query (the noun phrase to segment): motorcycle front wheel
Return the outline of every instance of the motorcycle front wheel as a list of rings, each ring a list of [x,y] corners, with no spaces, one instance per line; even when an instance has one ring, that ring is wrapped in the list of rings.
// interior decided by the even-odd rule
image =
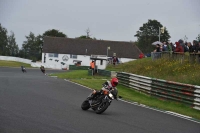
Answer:
[[[108,107],[110,105],[109,102],[105,102],[101,103],[97,109],[94,111],[98,114],[100,114],[104,112]]]
[[[86,99],[82,104],[81,106],[82,110],[88,110],[90,107],[90,105],[88,101]]]

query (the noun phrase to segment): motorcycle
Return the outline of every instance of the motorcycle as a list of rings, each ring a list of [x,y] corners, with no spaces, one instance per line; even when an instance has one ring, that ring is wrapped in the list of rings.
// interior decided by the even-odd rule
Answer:
[[[23,73],[26,72],[26,68],[25,67],[21,67]]]
[[[44,73],[45,75],[45,68],[44,67],[40,67],[40,68],[43,74]]]
[[[115,89],[110,90],[105,88],[103,88],[100,92],[100,93],[101,94],[97,95],[91,99],[89,98],[95,93],[97,92],[94,89],[93,91],[88,97],[85,101],[84,100],[81,106],[82,110],[88,110],[90,108],[94,110],[97,114],[101,114],[102,113],[108,108],[112,101],[112,100],[116,99],[117,101],[117,92],[118,94],[117,88]]]

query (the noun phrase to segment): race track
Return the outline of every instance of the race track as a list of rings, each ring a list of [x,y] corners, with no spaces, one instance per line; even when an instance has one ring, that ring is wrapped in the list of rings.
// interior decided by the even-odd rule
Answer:
[[[198,123],[174,116],[142,107],[119,101],[114,100],[109,108],[101,115],[95,114],[93,110],[83,111],[80,107],[82,101],[88,96],[91,91],[88,89],[64,80],[50,77],[45,75],[38,69],[27,69],[27,73],[22,73],[20,68],[5,68],[0,68],[0,133],[200,133],[200,124]],[[56,70],[47,70],[47,73],[63,72]]]

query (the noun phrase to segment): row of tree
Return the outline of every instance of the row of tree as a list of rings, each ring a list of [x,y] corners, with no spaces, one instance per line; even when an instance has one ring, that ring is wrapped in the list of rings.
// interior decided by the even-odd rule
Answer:
[[[15,37],[14,33],[11,31],[10,35],[6,35],[9,33],[7,33],[7,29],[1,26],[1,23],[0,25],[0,55],[4,55],[17,56],[19,52],[19,48],[17,44],[16,45]]]
[[[155,46],[151,45],[153,42],[158,41],[159,37],[159,32],[160,34],[160,40],[161,42],[165,42],[170,41],[168,40],[172,37],[169,34],[169,33],[166,27],[163,29],[163,33],[160,32],[162,31],[158,31],[164,26],[161,23],[156,20],[150,20],[152,19],[148,20],[148,22],[143,24],[144,25],[139,28],[139,31],[136,32],[135,37],[137,37],[137,41],[135,42],[136,44],[140,49],[143,53],[150,53],[154,48],[155,50]],[[196,40],[200,41],[200,33],[196,38]],[[186,36],[182,39],[185,40],[186,42],[185,38],[187,38]],[[179,38],[176,40],[180,39],[182,38]]]
[[[33,60],[34,61],[41,60],[42,51],[43,43],[44,42],[43,39],[44,36],[63,37],[67,37],[67,35],[54,29],[46,31],[41,35],[34,35],[34,33],[30,32],[31,33],[27,36],[25,36],[26,38],[22,45],[22,47],[20,50],[16,42],[14,32],[11,31],[10,35],[9,36],[6,28],[4,28],[0,23],[0,55],[7,56],[12,56],[24,58]]]
[[[34,35],[34,33],[30,32],[29,36],[25,36],[26,38],[22,45],[22,46],[21,50],[16,43],[15,38],[15,34],[11,31],[10,35],[8,35],[7,29],[0,25],[0,55],[10,56],[14,56],[24,58],[30,59],[35,61],[37,60],[41,60],[42,51],[43,43],[44,43],[43,38],[44,36],[63,37],[67,37],[67,35],[59,31],[54,29],[46,31],[41,35]],[[152,43],[153,42],[158,41],[158,35],[160,34],[160,40],[161,41],[167,41],[171,38],[166,27],[161,35],[159,29],[164,26],[161,23],[156,20],[148,20],[148,22],[143,24],[136,33],[135,36],[137,39],[136,44],[140,49],[143,53],[147,53],[151,52],[154,48],[155,47],[151,45]],[[95,39],[96,41],[96,38],[91,38],[89,27],[86,31],[86,34],[76,38],[87,39]],[[200,33],[196,39],[200,40]]]

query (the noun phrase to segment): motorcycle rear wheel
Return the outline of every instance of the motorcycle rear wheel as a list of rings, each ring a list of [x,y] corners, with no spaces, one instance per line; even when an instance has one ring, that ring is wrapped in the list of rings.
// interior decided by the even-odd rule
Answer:
[[[99,107],[95,110],[96,114],[100,114],[104,112],[108,107],[110,105],[109,102],[103,102],[105,103],[101,103]]]
[[[86,99],[82,104],[81,106],[82,110],[88,110],[90,107],[90,105],[88,101]]]

